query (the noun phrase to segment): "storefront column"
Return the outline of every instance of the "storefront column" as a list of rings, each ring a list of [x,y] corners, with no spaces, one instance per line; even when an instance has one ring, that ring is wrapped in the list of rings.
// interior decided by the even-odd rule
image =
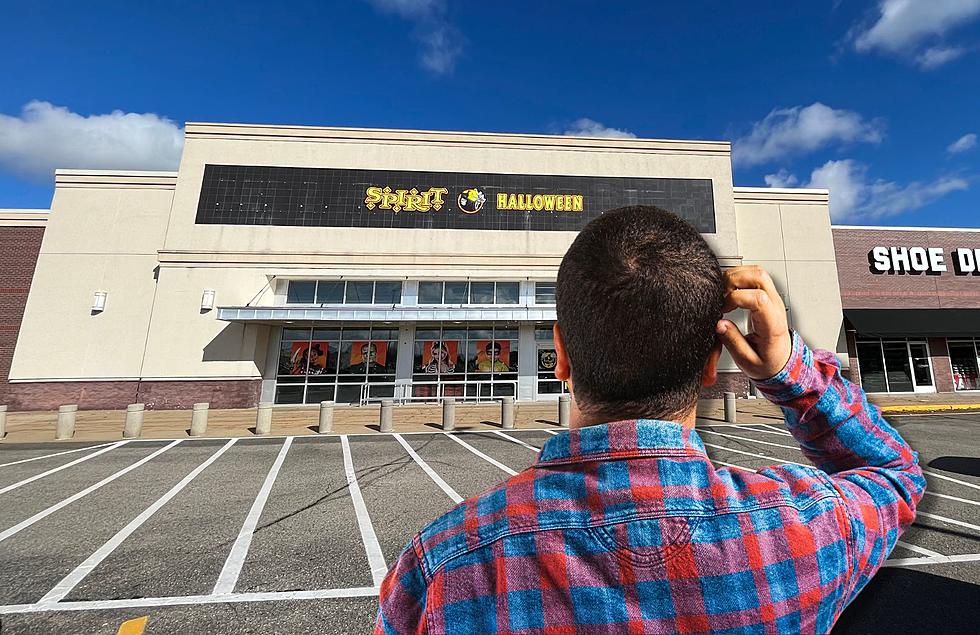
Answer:
[[[860,365],[856,345],[856,331],[850,327],[845,323],[845,335],[846,349],[849,359],[849,367],[847,371],[847,379],[858,386],[862,385],[860,374]]]
[[[264,369],[262,373],[262,379],[261,394],[259,402],[267,402],[274,403],[275,399],[275,390],[279,359],[279,346],[281,338],[282,326],[269,327],[269,333],[266,351]]]
[[[927,339],[929,353],[932,369],[934,383],[937,392],[954,392],[955,388],[953,383],[951,363],[949,357],[947,344],[945,338],[937,337]]]
[[[537,363],[536,344],[534,334],[534,323],[522,323],[519,327],[519,344],[518,385],[517,400],[522,401],[529,401],[535,398],[537,375]]]
[[[399,327],[398,352],[396,363],[395,392],[395,399],[411,396],[411,387],[414,356],[415,323],[401,323]]]

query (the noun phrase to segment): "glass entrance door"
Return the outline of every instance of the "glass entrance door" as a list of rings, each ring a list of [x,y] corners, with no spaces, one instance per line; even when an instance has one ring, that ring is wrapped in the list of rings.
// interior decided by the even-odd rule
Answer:
[[[935,392],[935,388],[930,361],[926,344],[922,342],[909,342],[908,344],[915,392]]]

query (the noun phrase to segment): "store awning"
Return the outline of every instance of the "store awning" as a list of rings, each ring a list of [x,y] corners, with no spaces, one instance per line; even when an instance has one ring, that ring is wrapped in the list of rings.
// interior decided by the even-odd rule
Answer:
[[[980,309],[844,309],[844,315],[859,335],[880,337],[911,336],[953,337],[980,335]]]
[[[452,308],[399,307],[364,307],[221,307],[217,308],[219,321],[276,324],[303,322],[338,322],[371,321],[394,322],[463,321],[517,322],[538,321],[556,321],[556,308],[526,307],[516,306],[506,307]]]

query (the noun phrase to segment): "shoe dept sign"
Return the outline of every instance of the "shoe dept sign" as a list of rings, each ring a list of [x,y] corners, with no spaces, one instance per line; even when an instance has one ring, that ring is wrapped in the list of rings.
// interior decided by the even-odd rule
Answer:
[[[951,269],[955,275],[980,275],[980,249],[962,248],[951,249],[948,253],[939,247],[894,247],[876,246],[869,251],[868,258],[871,272],[875,274],[915,274],[942,275]]]
[[[626,205],[656,205],[676,213],[704,233],[716,232],[712,183],[711,179],[540,175],[215,165],[206,165],[196,220],[200,224],[271,225],[343,227],[556,231],[576,231],[606,210]]]

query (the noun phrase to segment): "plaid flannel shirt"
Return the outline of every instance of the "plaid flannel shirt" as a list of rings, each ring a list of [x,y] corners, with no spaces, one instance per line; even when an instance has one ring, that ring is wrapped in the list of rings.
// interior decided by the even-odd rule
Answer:
[[[758,383],[760,390],[783,410],[788,428],[816,467],[784,464],[755,471],[713,467],[696,432],[675,423],[649,420],[621,421],[563,432],[547,441],[533,466],[483,494],[463,502],[422,530],[406,547],[381,586],[376,633],[752,633],[761,632],[828,633],[843,610],[873,576],[911,521],[926,486],[914,451],[867,401],[862,389],[842,378],[835,354],[811,350],[794,334],[793,353],[785,368],[773,378]]]

